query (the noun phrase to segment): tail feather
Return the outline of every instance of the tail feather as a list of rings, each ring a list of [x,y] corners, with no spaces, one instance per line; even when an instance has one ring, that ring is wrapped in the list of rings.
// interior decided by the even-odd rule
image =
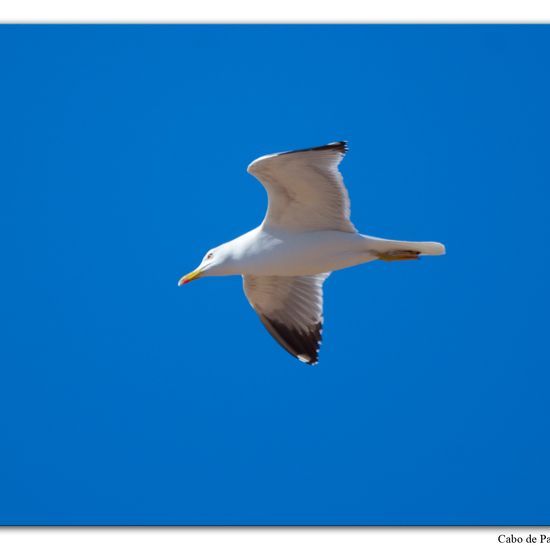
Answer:
[[[425,242],[403,241],[392,240],[376,238],[370,236],[365,238],[369,240],[369,249],[380,254],[398,254],[401,252],[412,252],[421,255],[426,255],[435,256],[445,254],[445,246],[438,242]]]

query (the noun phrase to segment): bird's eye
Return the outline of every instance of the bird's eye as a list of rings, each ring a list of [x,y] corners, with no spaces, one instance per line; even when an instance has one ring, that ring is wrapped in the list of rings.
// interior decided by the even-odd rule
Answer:
[[[209,253],[206,258],[208,259],[212,259],[213,257],[213,253]]]

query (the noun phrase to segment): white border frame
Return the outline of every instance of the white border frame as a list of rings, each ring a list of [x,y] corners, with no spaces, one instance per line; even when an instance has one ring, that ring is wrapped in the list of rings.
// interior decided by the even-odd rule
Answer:
[[[89,1],[67,0],[4,0],[0,5],[0,23],[289,23],[550,23],[550,0],[393,0],[374,1],[358,0],[261,0],[156,0],[101,0]],[[137,550],[156,548],[166,550],[222,548],[226,550],[314,548],[318,550],[332,550],[340,546],[346,550],[400,548],[414,550],[480,548],[502,547],[499,536],[522,536],[524,547],[527,537],[546,535],[550,540],[550,527],[432,527],[270,528],[196,528],[190,527],[152,528],[16,528],[0,527],[0,547],[4,550],[23,550],[39,548],[43,550],[131,548]]]
[[[97,550],[129,548],[133,550],[214,550],[288,550],[295,549],[335,550],[397,549],[410,550],[458,550],[483,548],[536,547],[544,548],[546,544],[540,545],[541,535],[550,538],[550,528],[540,527],[521,528],[495,527],[446,528],[442,527],[425,528],[403,527],[326,528],[322,527],[300,528],[261,528],[256,527],[244,528],[216,527],[146,528],[72,528],[0,528],[0,547],[4,550]],[[514,544],[506,543],[506,537],[513,537],[517,540]],[[526,542],[529,536],[537,538],[535,543]]]
[[[133,0],[12,0],[2,0],[0,4],[0,21],[8,23],[78,23],[284,23],[481,23],[537,23],[550,21],[550,2],[546,0],[270,0]]]

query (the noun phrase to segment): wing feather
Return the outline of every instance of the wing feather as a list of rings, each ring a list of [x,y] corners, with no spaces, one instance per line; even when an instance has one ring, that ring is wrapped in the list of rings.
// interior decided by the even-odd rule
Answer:
[[[311,364],[317,363],[322,331],[323,315],[323,284],[329,273],[317,274],[319,275],[296,277],[264,276],[255,276],[247,275],[243,277],[244,292],[251,305],[268,331],[285,350],[302,361]]]
[[[278,227],[291,231],[308,231],[331,230],[350,232],[357,232],[350,220],[350,200],[338,167],[347,150],[347,142],[341,141],[318,147],[275,154],[261,157],[249,165],[248,172],[256,177],[265,188],[268,194],[268,209],[263,224],[267,226]]]

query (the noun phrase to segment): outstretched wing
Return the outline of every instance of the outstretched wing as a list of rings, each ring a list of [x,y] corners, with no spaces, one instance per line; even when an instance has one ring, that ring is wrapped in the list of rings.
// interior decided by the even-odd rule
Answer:
[[[350,203],[348,194],[338,167],[347,150],[346,142],[340,141],[318,147],[263,156],[251,163],[248,168],[248,172],[256,177],[265,188],[268,194],[268,208],[264,222],[266,226],[280,227],[290,231],[308,231],[331,230],[347,232],[357,232],[350,220]]]
[[[324,273],[319,275],[295,277],[267,276],[243,276],[245,294],[248,300],[269,332],[285,350],[303,362],[313,364],[317,363],[322,331],[323,315],[323,282],[331,273]]]

